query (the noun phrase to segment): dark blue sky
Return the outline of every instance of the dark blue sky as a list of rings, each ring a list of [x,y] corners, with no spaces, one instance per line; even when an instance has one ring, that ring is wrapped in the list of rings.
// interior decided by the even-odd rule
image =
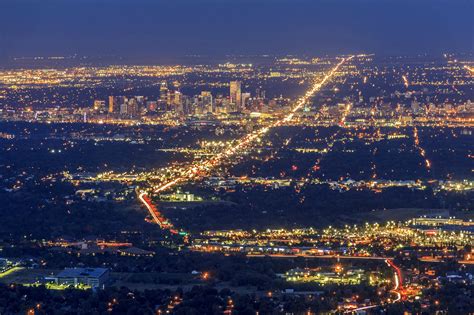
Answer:
[[[59,55],[76,53],[86,55],[117,55],[129,57],[180,56],[188,54],[259,54],[304,53],[313,55],[327,53],[372,52],[383,54],[403,54],[453,52],[473,52],[473,29],[474,1],[470,0],[241,0],[11,0],[0,0],[0,56],[10,56]]]

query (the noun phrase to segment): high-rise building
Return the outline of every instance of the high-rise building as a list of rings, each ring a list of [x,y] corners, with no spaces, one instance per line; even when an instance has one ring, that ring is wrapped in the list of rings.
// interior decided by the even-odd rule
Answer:
[[[146,107],[147,111],[154,112],[156,111],[158,107],[157,106],[157,102],[155,101],[147,101],[146,103]]]
[[[131,98],[128,102],[126,111],[128,116],[131,118],[133,117],[137,117],[139,113],[139,108],[137,100],[135,98]]]
[[[182,102],[183,112],[184,116],[191,115],[192,113],[192,102],[191,98],[185,95],[182,95]]]
[[[201,98],[203,107],[205,112],[211,112],[211,113],[215,111],[212,94],[211,93],[210,91],[202,91],[201,94]]]
[[[120,103],[119,111],[120,115],[124,115],[123,116],[127,115],[128,109],[127,103],[122,103],[121,105]]]
[[[168,100],[168,95],[169,91],[166,82],[162,82],[160,88],[160,99],[161,101],[166,103]]]
[[[181,92],[177,91],[174,92],[173,105],[174,111],[178,114],[182,115],[183,113],[183,102],[182,104],[183,99],[182,96],[183,96]]]
[[[115,110],[115,105],[116,107],[114,96],[109,96],[108,112],[111,113],[113,113]]]
[[[241,108],[246,109],[247,109],[247,104],[251,96],[251,94],[249,93],[242,93],[241,100]]]
[[[263,99],[267,98],[265,96],[265,91],[260,88],[258,88],[256,89],[256,93],[255,97],[258,99]]]
[[[233,111],[237,111],[241,109],[242,103],[241,81],[231,81],[230,84],[230,101],[232,108]]]
[[[105,110],[106,106],[105,101],[103,100],[94,100],[94,104],[93,107],[94,111],[99,112],[103,112]]]
[[[176,102],[175,101],[174,91],[169,91],[169,90],[167,91],[166,104],[167,110],[173,110],[176,108],[172,105]]]

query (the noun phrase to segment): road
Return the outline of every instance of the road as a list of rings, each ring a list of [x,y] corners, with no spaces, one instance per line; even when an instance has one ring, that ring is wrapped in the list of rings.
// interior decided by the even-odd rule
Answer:
[[[470,67],[466,65],[464,67],[470,74],[474,74],[474,67]]]
[[[389,303],[396,303],[402,300],[402,293],[400,293],[403,287],[403,281],[402,272],[400,268],[393,263],[392,259],[384,259],[387,264],[387,265],[394,269],[395,273],[394,274],[395,283],[394,288],[390,291],[397,296],[396,297],[396,298]],[[370,309],[381,307],[384,304],[380,303],[382,304],[377,304],[360,307],[349,311],[344,312],[346,313],[354,313]]]
[[[160,226],[160,228],[168,230],[173,234],[178,234],[178,231],[174,228],[172,224],[168,222],[164,216],[159,212],[155,205],[152,204],[151,200],[144,191],[138,195],[140,200],[145,206],[151,215],[153,219],[154,222]]]
[[[272,128],[283,125],[283,124],[292,120],[296,112],[302,109],[305,104],[320,90],[323,85],[330,81],[342,65],[353,58],[354,56],[344,58],[324,76],[322,80],[313,84],[311,88],[303,96],[298,99],[294,107],[285,115],[281,118],[268,125],[263,127],[258,130],[246,135],[239,140],[231,147],[224,150],[210,159],[193,163],[187,168],[182,171],[182,175],[174,178],[158,186],[154,187],[153,192],[156,194],[168,189],[186,180],[191,180],[202,175],[207,173],[212,169],[216,167],[226,160],[242,151],[255,143]],[[139,190],[138,197],[150,213],[154,221],[161,226],[162,217],[155,212],[156,207],[152,204],[145,190]]]
[[[396,299],[392,301],[394,303],[399,301],[402,299],[402,295],[400,292],[403,288],[403,278],[401,269],[397,266],[395,265],[391,259],[387,259],[386,262],[389,266],[393,268],[395,272],[395,278],[394,276],[395,281],[395,285],[392,291],[397,297]]]
[[[348,259],[371,260],[382,260],[386,261],[388,257],[372,256],[348,256],[326,255],[308,255],[304,254],[300,255],[292,254],[285,255],[287,254],[247,254],[247,257],[252,258],[264,257],[281,258],[294,258],[301,257],[305,258],[324,259]]]
[[[404,85],[407,89],[409,86],[409,82],[407,76],[403,75],[402,77],[403,83],[404,81]]]

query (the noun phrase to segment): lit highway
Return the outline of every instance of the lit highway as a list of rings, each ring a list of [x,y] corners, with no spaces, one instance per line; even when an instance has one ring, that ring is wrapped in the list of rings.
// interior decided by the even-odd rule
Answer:
[[[350,260],[354,259],[363,260],[387,260],[387,257],[373,256],[352,256],[330,255],[320,255],[298,254],[247,254],[246,256],[250,258],[268,257],[277,258],[294,258],[301,257],[305,258],[324,259],[346,259]]]
[[[388,259],[387,258],[386,262],[390,267],[394,269],[395,273],[394,275],[395,285],[392,291],[397,297],[396,299],[392,301],[394,303],[400,301],[402,298],[402,294],[399,292],[402,290],[403,286],[403,279],[401,269],[394,264],[392,260]]]
[[[403,82],[405,87],[407,88],[409,87],[409,83],[408,79],[406,75],[404,75],[402,76]]]
[[[399,267],[395,265],[391,259],[387,259],[384,261],[388,264],[387,265],[394,269],[395,273],[394,274],[394,279],[395,283],[394,288],[390,291],[396,295],[395,299],[390,301],[390,303],[396,303],[402,300],[402,293],[401,295],[400,291],[402,288],[403,279],[402,277],[402,273]],[[357,308],[350,311],[346,311],[345,313],[355,313],[370,309],[378,308],[379,307],[383,305],[381,304],[376,304],[372,305],[369,305]]]
[[[474,67],[471,67],[466,65],[465,64],[464,69],[469,70],[467,71],[471,74],[474,74]]]
[[[425,166],[428,171],[429,171],[431,167],[431,163],[429,159],[427,158],[426,157],[426,151],[420,146],[420,142],[418,132],[418,130],[415,126],[413,129],[413,135],[415,148],[417,148],[419,152],[421,157],[425,160]]]
[[[206,173],[216,167],[229,158],[248,148],[254,143],[259,140],[272,128],[280,126],[292,120],[296,112],[302,109],[305,104],[329,81],[331,80],[339,69],[346,61],[351,60],[353,56],[344,58],[324,76],[322,80],[313,84],[311,88],[301,97],[297,101],[293,107],[286,115],[270,124],[244,136],[237,143],[214,156],[213,158],[203,161],[193,163],[187,169],[183,169],[181,175],[157,186],[153,188],[153,193],[159,193],[172,187],[186,180],[190,180]],[[168,224],[164,225],[163,220],[158,214],[151,202],[147,197],[147,192],[143,191],[139,191],[139,200],[143,203],[150,213],[155,222],[162,227],[168,228],[172,227]]]

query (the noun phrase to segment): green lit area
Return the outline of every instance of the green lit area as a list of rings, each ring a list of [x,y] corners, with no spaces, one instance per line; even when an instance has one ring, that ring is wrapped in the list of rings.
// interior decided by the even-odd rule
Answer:
[[[39,282],[34,282],[36,283],[26,284],[22,284],[25,286],[34,287],[45,286],[47,289],[52,290],[60,290],[73,289],[86,290],[91,289],[91,286],[86,285],[82,284],[73,285],[63,284],[59,284],[52,282],[43,283]]]
[[[0,278],[3,278],[12,274],[25,268],[21,267],[13,267],[11,268],[6,270],[0,273]]]

